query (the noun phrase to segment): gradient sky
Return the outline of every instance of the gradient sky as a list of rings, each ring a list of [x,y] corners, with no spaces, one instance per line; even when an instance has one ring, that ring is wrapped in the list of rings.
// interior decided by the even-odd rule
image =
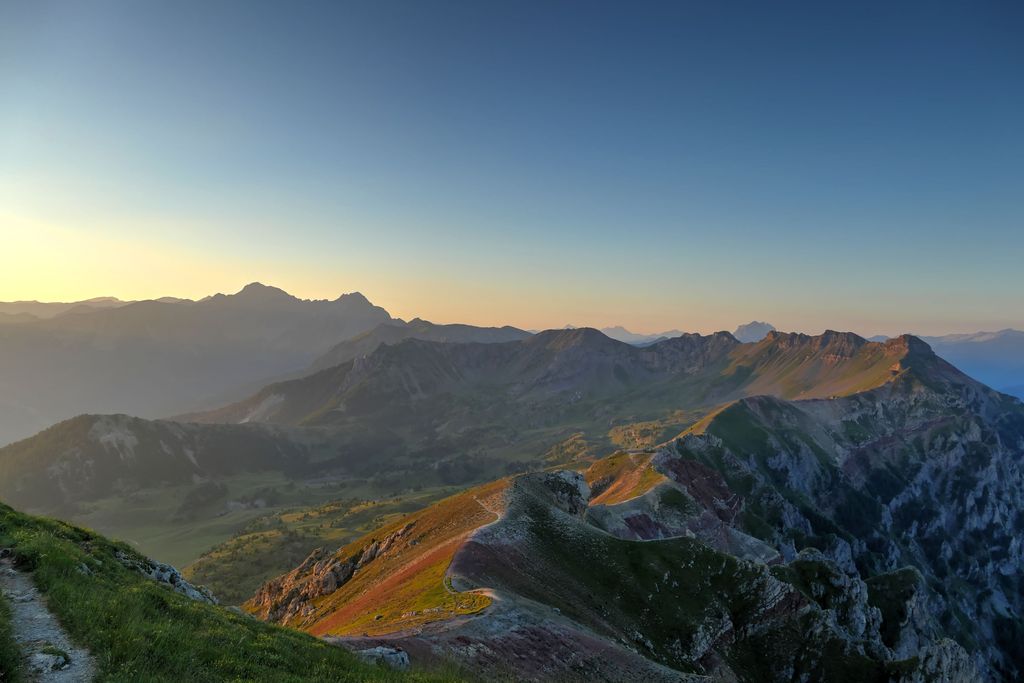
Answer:
[[[259,280],[314,299],[357,289],[398,316],[528,327],[623,324],[639,331],[730,329],[750,319],[766,319],[785,329],[937,333],[1024,326],[1024,8],[1021,2],[675,2],[671,3],[372,1],[356,3],[158,2],[4,2],[0,11],[0,300],[202,296]]]

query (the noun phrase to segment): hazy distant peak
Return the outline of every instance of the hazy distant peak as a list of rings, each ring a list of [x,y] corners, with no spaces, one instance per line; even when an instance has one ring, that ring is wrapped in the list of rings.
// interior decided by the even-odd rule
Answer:
[[[99,304],[103,303],[116,304],[126,303],[115,297],[109,296],[102,296],[100,297],[96,297],[85,300],[78,303],[91,304]]]
[[[1011,328],[1006,328],[996,331],[981,331],[973,333],[957,334],[950,334],[941,336],[927,337],[925,338],[940,343],[980,343],[997,341],[1005,339],[1024,338],[1024,332],[1019,331]]]
[[[649,334],[635,333],[620,325],[602,328],[600,331],[610,338],[637,346],[645,346],[661,340],[680,336],[684,334],[681,330],[675,329]]]
[[[240,299],[256,301],[275,301],[296,300],[293,296],[281,289],[273,286],[268,286],[258,282],[254,282],[247,285],[241,290],[233,296]]]
[[[620,346],[624,343],[613,339],[597,329],[588,327],[572,328],[548,330],[539,333],[526,341],[539,344],[548,348],[561,350],[573,347],[584,347],[597,348],[611,346]]]
[[[756,342],[764,338],[767,334],[776,330],[774,326],[767,322],[755,321],[746,324],[740,325],[733,334],[736,339],[743,343]]]
[[[365,295],[360,292],[357,291],[340,295],[335,301],[340,302],[359,303],[367,305],[372,305]]]

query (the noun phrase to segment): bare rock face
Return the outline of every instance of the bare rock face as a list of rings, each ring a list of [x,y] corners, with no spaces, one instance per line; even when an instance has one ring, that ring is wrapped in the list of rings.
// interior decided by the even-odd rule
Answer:
[[[799,575],[816,601],[822,606],[825,617],[835,631],[842,634],[845,640],[856,644],[861,653],[866,651],[874,656],[885,657],[885,648],[879,635],[882,616],[878,608],[869,605],[868,587],[855,571],[851,573],[842,570],[837,562],[815,548],[803,549],[788,566],[789,570]]]
[[[985,679],[978,672],[968,653],[957,643],[948,639],[944,639],[920,649],[918,656],[919,665],[916,669],[900,678],[899,683],[982,683]]]
[[[117,557],[122,565],[152,580],[169,586],[176,592],[198,602],[214,605],[218,604],[218,600],[210,591],[203,587],[194,585],[189,582],[172,566],[154,561],[148,558],[138,559],[118,550]],[[84,571],[89,571],[87,566]]]
[[[355,651],[355,654],[361,659],[367,662],[382,665],[395,670],[407,670],[410,665],[409,655],[404,651],[398,648],[382,646],[378,646],[372,648]]]
[[[333,593],[350,580],[355,573],[379,557],[383,556],[409,535],[415,523],[409,523],[396,531],[379,539],[374,539],[350,556],[344,556],[341,551],[331,554],[322,548],[314,550],[298,567],[287,574],[267,582],[257,592],[248,605],[260,618],[279,623],[287,623],[298,617],[308,616],[313,610],[311,602],[317,598]]]
[[[350,578],[356,569],[358,561],[344,560],[329,555],[321,548],[315,550],[295,569],[291,572],[268,582],[260,588],[250,603],[261,618],[284,624],[296,616],[304,614],[309,603],[316,598],[333,592]]]
[[[581,473],[573,471],[564,470],[549,474],[540,475],[540,483],[553,495],[555,506],[574,516],[580,516],[586,512],[590,498],[590,488]]]

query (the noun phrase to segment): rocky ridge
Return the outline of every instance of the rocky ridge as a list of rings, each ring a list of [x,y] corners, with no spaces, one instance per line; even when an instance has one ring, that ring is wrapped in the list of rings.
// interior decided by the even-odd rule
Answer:
[[[724,680],[814,680],[943,681],[965,683],[1014,678],[1021,669],[1014,637],[1021,612],[1019,519],[1024,487],[1019,464],[1024,451],[1024,406],[963,376],[912,336],[874,345],[848,334],[815,339],[771,334],[765,341],[786,357],[817,347],[823,364],[841,364],[870,350],[872,362],[887,368],[888,381],[845,396],[793,401],[763,396],[739,399],[655,451],[595,464],[585,473],[563,471],[519,476],[508,483],[498,521],[484,521],[461,542],[446,573],[446,584],[464,595],[485,590],[495,601],[474,614],[440,619],[416,629],[369,637],[347,636],[349,645],[401,647],[418,659],[444,652],[485,673],[502,661],[515,661],[524,680],[606,674],[610,680],[641,680],[663,669]],[[296,586],[315,582],[329,564],[321,557],[260,592],[261,605],[284,605]],[[553,629],[563,635],[546,640],[544,664],[518,662],[521,644]],[[593,669],[581,664],[565,643],[592,643]],[[330,614],[311,612],[302,627],[321,634]],[[611,662],[637,656],[650,662],[647,669],[617,668]],[[757,655],[767,647],[774,653],[769,660]],[[351,564],[352,552],[337,559]]]

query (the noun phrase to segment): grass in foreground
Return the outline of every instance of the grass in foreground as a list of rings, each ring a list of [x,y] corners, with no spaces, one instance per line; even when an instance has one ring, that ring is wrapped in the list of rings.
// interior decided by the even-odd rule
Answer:
[[[100,681],[270,681],[285,683],[293,681],[461,681],[457,674],[431,673],[398,673],[363,663],[346,651],[321,642],[305,634],[265,624],[218,607],[196,603],[123,567],[114,554],[119,550],[134,555],[128,546],[107,540],[91,532],[59,522],[29,517],[0,504],[0,546],[13,547],[20,566],[33,572],[36,585],[47,595],[49,605],[74,639],[91,650],[97,661]],[[0,666],[4,661],[3,641],[0,637]]]

